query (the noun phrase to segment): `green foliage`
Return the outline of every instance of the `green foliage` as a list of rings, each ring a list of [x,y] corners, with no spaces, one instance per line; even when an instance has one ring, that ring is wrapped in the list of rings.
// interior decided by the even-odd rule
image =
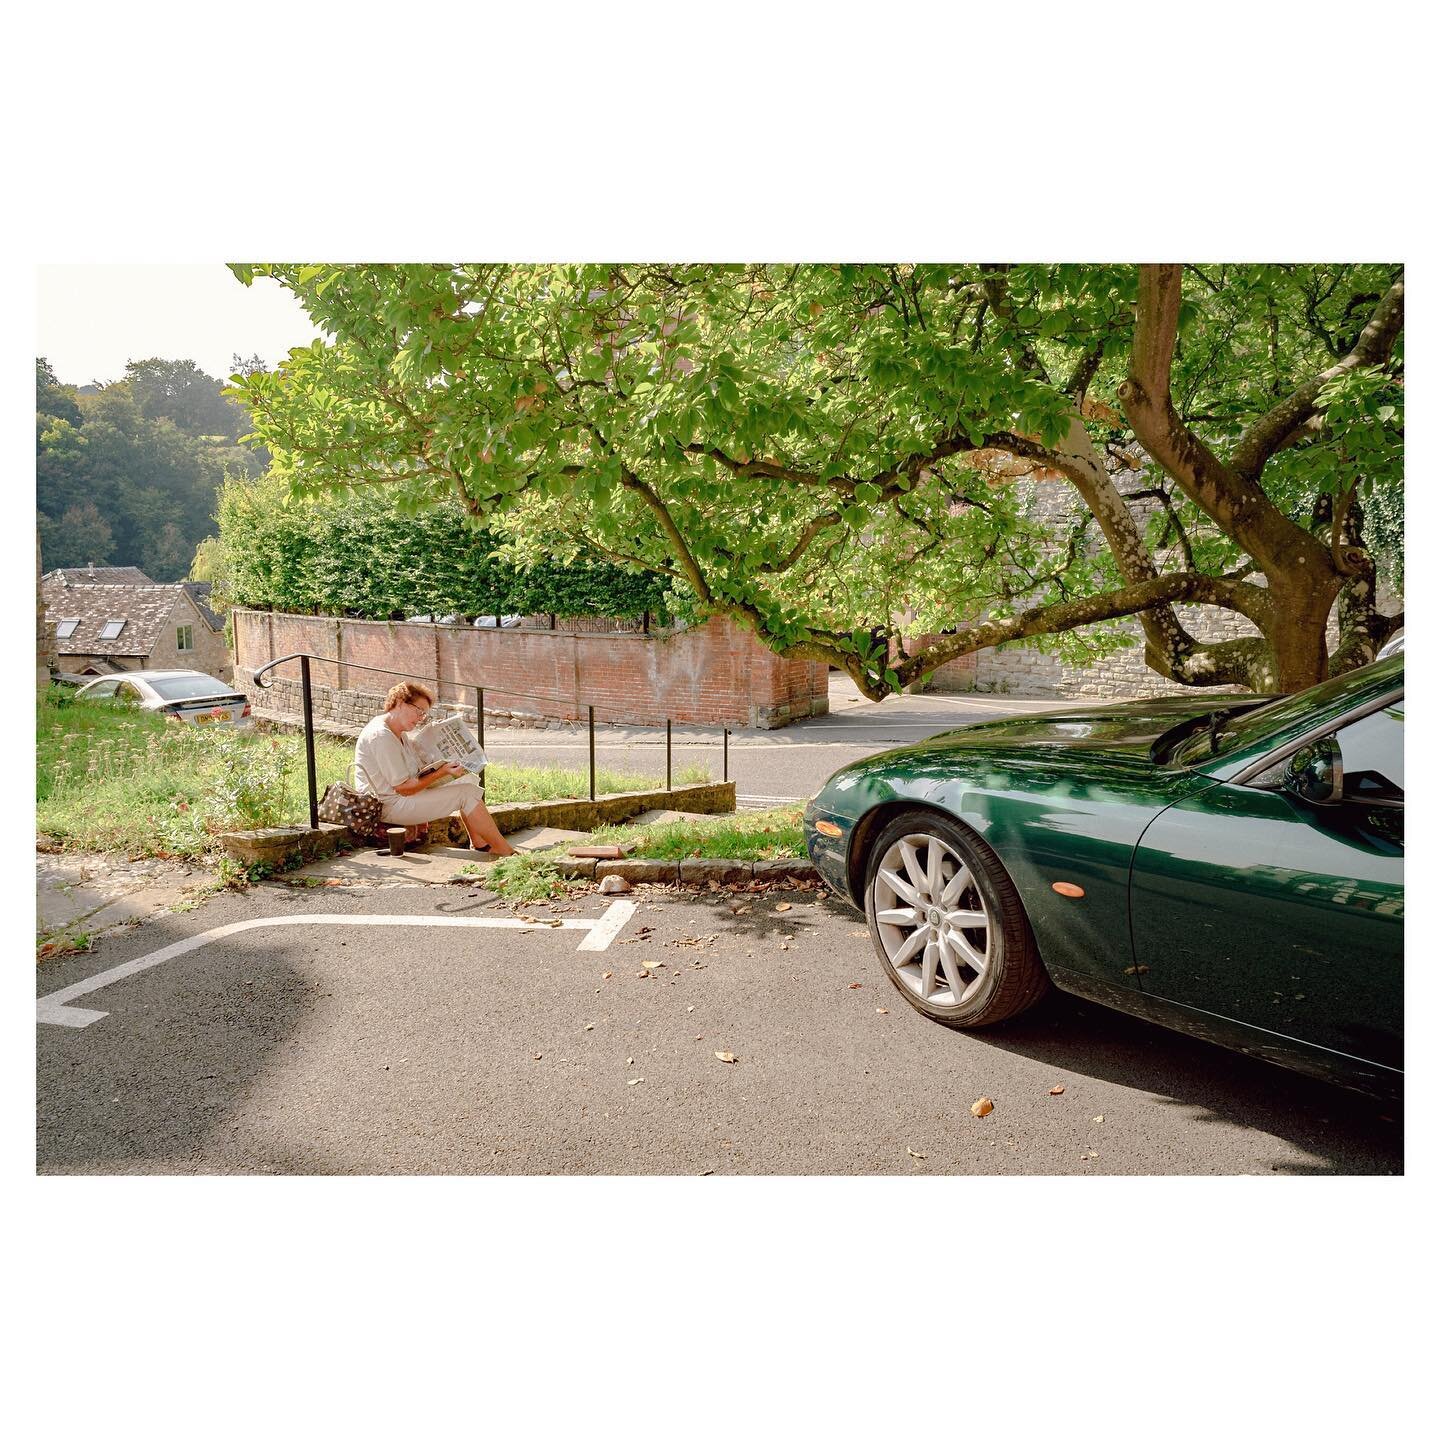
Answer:
[[[208,768],[203,800],[210,815],[221,828],[241,830],[265,828],[285,824],[288,816],[286,786],[287,759],[278,742],[271,745],[255,743],[237,731],[216,734],[211,741],[211,757],[214,763]]]
[[[272,479],[246,481],[236,477],[223,485],[218,502],[219,545],[205,548],[204,563],[210,576],[221,580],[224,600],[249,607],[384,619],[420,614],[531,614],[635,616],[667,610],[665,582],[601,561],[577,558],[570,563],[509,557],[503,538],[474,527],[457,503],[445,499],[415,513],[403,510],[387,491],[367,492],[345,500],[322,497],[292,501],[284,482]]]
[[[37,505],[43,564],[48,569],[96,564],[136,565],[160,583],[184,578],[198,542],[213,532],[216,491],[227,473],[255,474],[264,466],[263,452],[236,446],[236,433],[248,423],[242,409],[221,396],[219,385],[187,362],[146,361],[131,365],[132,378],[84,396],[57,383],[47,363],[37,360]],[[219,432],[187,431],[181,425],[219,426]],[[168,384],[161,382],[173,371],[185,379]]]
[[[400,514],[417,516],[459,501],[516,558],[592,556],[625,562],[671,586],[675,606],[738,616],[775,650],[841,661],[877,690],[893,685],[885,639],[907,609],[929,630],[1082,597],[1114,581],[1094,530],[1058,566],[1054,539],[1012,497],[984,457],[1050,452],[1077,417],[1066,381],[1087,359],[1093,367],[1084,431],[1126,488],[1171,487],[1157,466],[1127,467],[1137,443],[1121,414],[1117,390],[1128,371],[1139,285],[1134,266],[1021,264],[996,270],[971,264],[714,265],[236,265],[241,281],[268,274],[295,293],[332,340],[295,350],[278,370],[236,378],[232,394],[249,407],[279,476],[298,498],[386,490]],[[1383,265],[1217,265],[1185,267],[1172,378],[1173,401],[1196,436],[1221,456],[1283,397],[1345,355],[1397,270]],[[1379,491],[1404,441],[1394,389],[1400,351],[1374,385],[1353,377],[1324,398],[1321,419],[1265,469],[1264,484],[1284,511],[1305,525],[1316,500],[1346,474]],[[1218,575],[1244,561],[1232,528],[1176,492],[1173,507],[1199,570]]]
[[[502,857],[483,867],[475,865],[474,872],[487,888],[511,902],[522,903],[540,902],[567,893],[574,883],[561,876],[553,860],[540,855],[521,853]]]

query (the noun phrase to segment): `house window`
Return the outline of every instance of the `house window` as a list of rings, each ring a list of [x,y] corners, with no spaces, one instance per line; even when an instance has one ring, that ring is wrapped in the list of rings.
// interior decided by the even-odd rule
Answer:
[[[101,629],[99,638],[103,640],[113,640],[119,637],[126,623],[125,619],[112,619],[106,621]]]
[[[56,635],[58,639],[68,639],[73,635],[79,624],[79,619],[62,619],[56,625]]]
[[[193,641],[192,626],[186,625],[177,628],[177,651],[189,651],[194,649]]]

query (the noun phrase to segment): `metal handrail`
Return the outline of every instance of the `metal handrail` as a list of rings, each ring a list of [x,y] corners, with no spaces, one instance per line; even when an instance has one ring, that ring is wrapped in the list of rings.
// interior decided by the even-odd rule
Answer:
[[[274,678],[267,673],[286,663],[299,660],[300,666],[310,822],[312,830],[319,827],[314,741],[313,702],[310,664],[312,660],[337,666],[343,666],[412,680],[414,673],[361,664],[306,652],[295,652],[272,660],[250,673],[257,688],[270,689]],[[589,797],[592,802],[596,799],[595,725],[595,706],[587,705]],[[485,742],[484,687],[455,680],[444,682],[436,676],[437,684],[451,683],[458,688],[474,688],[476,696],[478,739],[482,750]],[[666,791],[672,791],[672,717],[665,719],[666,741]],[[728,744],[729,726],[722,728],[722,780],[728,783]],[[554,697],[504,687],[501,694],[548,700]]]

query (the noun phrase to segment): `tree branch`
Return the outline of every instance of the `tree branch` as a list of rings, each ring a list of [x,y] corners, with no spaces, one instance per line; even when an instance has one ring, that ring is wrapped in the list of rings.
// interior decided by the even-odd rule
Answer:
[[[1242,477],[1218,458],[1181,420],[1171,398],[1170,375],[1178,329],[1181,294],[1181,266],[1170,264],[1140,266],[1139,301],[1128,376],[1116,392],[1138,439],[1150,454],[1216,524],[1259,561],[1267,575],[1285,575],[1297,562],[1310,564],[1314,575],[1331,573],[1328,550],[1278,509],[1254,480]]]
[[[1232,456],[1232,469],[1243,479],[1256,482],[1264,465],[1292,434],[1315,415],[1319,393],[1326,384],[1353,369],[1383,364],[1390,354],[1404,323],[1404,279],[1395,282],[1381,299],[1352,349],[1343,359],[1311,378],[1256,421],[1244,432]]]

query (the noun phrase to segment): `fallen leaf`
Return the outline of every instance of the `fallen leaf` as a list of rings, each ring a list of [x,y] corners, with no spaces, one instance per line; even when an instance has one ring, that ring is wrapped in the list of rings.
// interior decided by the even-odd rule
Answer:
[[[613,977],[613,972],[607,972],[602,973],[602,979],[608,980]]]
[[[640,1083],[644,1083],[644,1077],[637,1077],[627,1081],[627,1085],[632,1086],[637,1085]]]
[[[907,1152],[910,1157],[917,1160],[924,1160],[926,1156],[907,1147]]]
[[[792,906],[790,902],[781,902],[774,907],[776,914],[790,910]]]
[[[591,1031],[595,1028],[593,1022],[592,1024],[588,1024],[583,1028],[587,1031]]]
[[[1061,1085],[1056,1085],[1058,1086],[1051,1087],[1048,1093],[1053,1096],[1057,1096],[1065,1093],[1065,1086]]]
[[[978,1118],[984,1117],[994,1110],[994,1103],[987,1097],[982,1096],[970,1107],[972,1115]]]
[[[1104,1115],[1098,1115],[1093,1118],[1093,1123],[1099,1124],[1104,1123]]]
[[[1137,965],[1125,968],[1123,973],[1127,975],[1149,974],[1149,967],[1145,965]]]
[[[885,1015],[889,1013],[888,1009],[881,1007],[876,1007],[876,1013],[878,1014]]]
[[[642,965],[648,970],[652,970],[664,966],[665,962],[654,960],[643,960]]]
[[[539,1060],[543,1058],[543,1055],[540,1053],[536,1053],[532,1055],[532,1060]]]
[[[713,1053],[716,1059],[728,1064],[736,1062],[736,1056],[732,1052],[726,1051],[718,1051]]]
[[[696,1007],[692,1005],[687,1007],[687,1013],[691,1013]]]
[[[860,982],[852,982],[848,988],[852,989],[863,988],[862,983]]]

